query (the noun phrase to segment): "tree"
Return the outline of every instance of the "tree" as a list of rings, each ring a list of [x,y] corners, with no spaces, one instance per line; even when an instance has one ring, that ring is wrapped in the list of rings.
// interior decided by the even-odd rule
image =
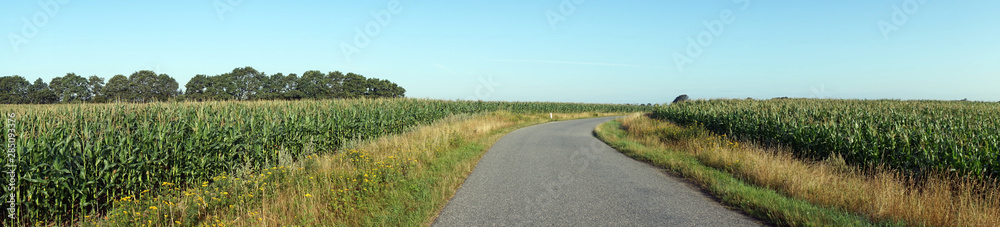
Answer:
[[[266,74],[258,71],[248,66],[249,67],[236,68],[231,72],[226,75],[227,79],[232,83],[230,87],[232,90],[233,98],[239,100],[249,100],[254,98],[258,92],[262,89],[264,81],[267,79]]]
[[[209,100],[229,100],[234,98],[234,91],[233,84],[230,80],[228,74],[221,75],[208,77],[206,86],[205,95],[204,97]]]
[[[675,98],[672,102],[672,104],[681,103],[687,101],[689,99],[688,95],[684,94],[681,95]]]
[[[29,89],[28,97],[31,104],[46,104],[55,103],[58,101],[58,97],[41,78],[38,78],[31,86]]]
[[[157,75],[155,72],[147,70],[141,70],[130,75],[128,80],[129,82],[130,100],[136,102],[143,102],[166,101],[177,95],[178,83],[166,74],[161,74]]]
[[[342,80],[341,84],[342,88],[340,95],[337,95],[336,98],[343,98],[348,99],[359,98],[363,97],[367,88],[366,84],[367,80],[365,77],[358,74],[349,73],[344,76],[343,82]]]
[[[155,100],[155,87],[158,81],[157,75],[152,71],[146,70],[142,70],[133,73],[128,77],[129,85],[128,89],[129,93],[128,99],[133,102],[150,102]]]
[[[93,96],[88,89],[89,84],[86,78],[79,76],[74,73],[68,73],[63,77],[54,77],[50,83],[50,88],[59,98],[62,103],[80,102],[90,100]]]
[[[94,75],[89,78],[87,86],[88,93],[92,96],[88,101],[100,103],[106,102],[106,98],[103,93],[104,79]]]
[[[231,72],[215,76],[197,75],[185,85],[186,90],[180,90],[176,81],[168,75],[146,70],[137,71],[128,76],[115,75],[105,83],[103,78],[95,75],[85,78],[69,72],[65,76],[53,78],[48,85],[39,78],[33,85],[20,76],[0,77],[0,103],[65,103],[88,102],[99,103],[111,101],[142,102],[168,101],[243,100],[273,100],[277,99],[296,100],[304,98],[319,99],[341,98],[345,99],[362,98],[404,97],[405,89],[387,80],[374,78],[367,78],[359,74],[336,71],[325,73],[315,70],[307,71],[301,77],[296,74],[285,75],[280,72],[269,76],[250,67],[234,68]]]
[[[205,93],[208,85],[210,84],[208,76],[202,74],[198,74],[190,80],[185,86],[185,99],[195,101],[206,101],[210,99]]]
[[[297,100],[303,98],[304,95],[300,89],[299,91],[299,79],[296,73],[292,73],[285,77],[284,82],[285,86],[282,92],[282,97],[287,100]]]
[[[128,78],[123,75],[119,74],[109,79],[108,83],[103,87],[102,92],[108,101],[125,101],[130,100],[131,95],[129,93],[130,83]]]
[[[396,84],[384,79],[381,80],[376,78],[369,78],[366,82],[366,90],[363,97],[374,98],[394,98],[403,97],[404,90]]]
[[[175,97],[179,94],[178,83],[173,78],[166,74],[158,74],[155,86],[153,90],[154,92],[153,97],[160,101],[168,101],[170,98]]]
[[[394,83],[392,83],[391,94],[393,95],[390,97],[398,98],[402,98],[406,97],[405,94],[406,90],[402,87]]]
[[[302,98],[313,98],[317,99],[326,98],[330,97],[330,91],[326,85],[326,79],[324,75],[320,71],[312,70],[304,73],[302,77],[298,81],[298,88],[302,93]]]
[[[365,91],[363,95],[364,97],[369,98],[376,98],[380,96],[383,91],[382,87],[385,86],[379,79],[375,78],[368,78],[365,83]]]
[[[15,104],[30,103],[30,100],[28,96],[28,92],[30,87],[30,83],[22,77],[16,75],[12,76],[0,77],[0,90],[4,91],[0,95],[0,104]]]
[[[278,73],[272,75],[264,81],[263,86],[256,96],[256,99],[267,99],[265,100],[281,99],[287,85],[286,78],[282,73]]]
[[[342,72],[338,71],[329,72],[326,77],[326,85],[332,98],[336,98],[344,96],[344,89],[343,84],[345,76]]]

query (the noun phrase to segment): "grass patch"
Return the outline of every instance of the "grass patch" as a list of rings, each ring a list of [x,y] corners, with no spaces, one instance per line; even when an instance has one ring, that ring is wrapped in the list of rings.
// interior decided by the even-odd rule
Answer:
[[[253,171],[248,168],[220,175],[193,187],[181,188],[170,182],[161,182],[166,190],[158,194],[143,194],[137,197],[114,202],[114,208],[106,214],[89,216],[75,225],[94,226],[144,225],[155,226],[185,226],[198,225],[221,226],[270,226],[287,225],[310,226],[401,226],[430,225],[491,145],[505,134],[518,128],[551,121],[613,115],[589,113],[556,114],[550,119],[549,114],[514,114],[506,112],[494,112],[485,114],[451,116],[427,125],[418,126],[404,133],[363,141],[349,141],[342,150],[330,155],[318,155],[307,146],[303,156],[294,161],[287,151],[279,150],[279,161],[268,169]]]
[[[718,198],[724,203],[742,210],[757,218],[779,226],[861,226],[884,225],[902,225],[902,223],[883,222],[874,223],[859,215],[842,209],[819,206],[804,200],[787,196],[776,190],[749,183],[733,171],[741,166],[750,165],[747,161],[736,158],[728,159],[715,158],[729,150],[726,146],[737,149],[741,145],[727,141],[701,129],[681,127],[664,122],[655,121],[645,116],[636,114],[625,118],[600,125],[594,132],[600,139],[630,157],[671,171],[700,185]],[[710,144],[716,149],[691,149],[693,145],[699,147]]]

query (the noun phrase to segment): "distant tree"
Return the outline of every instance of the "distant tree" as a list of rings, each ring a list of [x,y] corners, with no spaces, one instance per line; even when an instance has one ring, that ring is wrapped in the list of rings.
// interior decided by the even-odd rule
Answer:
[[[673,100],[672,104],[677,103],[679,103],[687,101],[689,99],[687,95],[685,94],[683,94],[677,97]]]
[[[165,74],[161,74],[157,75],[155,72],[147,70],[142,70],[134,73],[129,76],[129,84],[128,91],[131,93],[129,99],[134,102],[143,102],[166,101],[177,95],[178,83],[172,78]]]
[[[232,83],[228,74],[219,75],[210,77],[208,77],[205,92],[205,97],[209,100],[229,100],[234,99],[235,88],[233,88],[234,84]]]
[[[162,101],[167,101],[175,96],[179,95],[179,84],[173,78],[166,74],[159,74],[157,77],[156,87],[154,87],[154,96],[157,100]]]
[[[282,95],[285,91],[287,86],[286,77],[281,73],[277,73],[269,77],[264,81],[264,85],[261,90],[257,93],[256,99],[262,99],[269,100],[278,99],[282,99]]]
[[[61,103],[75,103],[90,100],[94,95],[88,90],[89,82],[86,78],[77,75],[74,73],[67,73],[64,77],[54,77],[50,83],[50,88],[59,98]]]
[[[406,97],[405,95],[406,91],[404,88],[395,83],[390,82],[390,88],[389,93],[392,95],[388,97],[397,98],[402,98]]]
[[[259,84],[256,89],[251,96],[251,99],[256,100],[270,100],[281,94],[277,94],[277,88],[274,88],[274,84],[271,81],[271,76],[266,75],[262,72],[258,73],[260,74],[254,76],[258,83]]]
[[[233,98],[239,100],[248,100],[253,99],[262,88],[267,78],[265,74],[256,70],[251,67],[245,67],[241,68],[236,68],[229,73],[224,75],[231,84],[228,88],[231,89],[231,94],[233,94]]]
[[[132,102],[150,102],[155,100],[155,92],[154,90],[158,81],[157,75],[153,71],[147,70],[143,70],[132,73],[128,78],[129,84],[128,88],[129,94],[128,99]]]
[[[365,91],[363,95],[364,97],[368,98],[372,98],[379,97],[384,89],[379,89],[384,86],[385,86],[379,79],[375,78],[367,78],[367,79],[365,83]]]
[[[206,101],[211,98],[206,94],[206,90],[210,82],[208,76],[199,74],[190,79],[185,86],[185,100],[190,101]]]
[[[108,101],[128,101],[132,98],[129,90],[131,85],[128,78],[123,75],[119,74],[109,79],[106,85],[103,87],[102,92]]]
[[[62,100],[62,93],[64,89],[62,85],[62,82],[63,78],[61,77],[54,77],[54,78],[50,80],[49,85],[50,90],[58,97],[57,102],[61,102]]]
[[[393,95],[392,97],[398,98],[402,98],[406,97],[405,94],[406,90],[402,87],[397,85],[393,87]]]
[[[30,101],[29,102],[33,104],[49,104],[58,102],[58,97],[41,78],[37,78],[31,86],[29,90],[28,96]]]
[[[367,89],[366,83],[367,79],[359,74],[349,73],[344,76],[342,84],[342,88],[341,93],[335,96],[337,98],[351,99],[356,98],[361,98],[365,93]]]
[[[311,99],[316,98],[314,99],[330,98],[330,91],[326,85],[326,79],[324,75],[319,71],[312,70],[304,73],[298,81],[298,88],[302,93],[303,98]]]
[[[112,77],[105,84],[104,79],[95,75],[85,78],[69,72],[65,76],[53,78],[48,85],[40,78],[33,84],[18,76],[0,77],[0,103],[62,103],[123,101],[130,102],[230,100],[273,100],[278,99],[295,100],[304,98],[317,99],[340,98],[344,99],[363,98],[404,97],[405,89],[390,81],[376,78],[367,78],[359,74],[334,71],[325,74],[315,70],[305,72],[301,77],[296,74],[285,75],[280,72],[269,76],[250,67],[242,67],[217,76],[197,75],[186,84],[184,90],[179,89],[177,82],[168,75],[146,70],[137,71],[126,77],[120,74]]]
[[[326,78],[326,87],[328,88],[328,92],[331,98],[338,98],[343,97],[344,93],[344,87],[343,83],[346,78],[343,72],[337,71],[327,73]]]
[[[106,102],[106,98],[103,93],[104,79],[94,75],[89,77],[87,85],[87,91],[91,97],[87,101],[95,102],[100,103]]]
[[[396,84],[384,79],[381,80],[376,78],[369,78],[366,82],[366,89],[364,97],[375,98],[392,98],[403,97],[404,90]]]
[[[0,104],[12,104],[31,103],[28,95],[31,84],[26,80],[22,77],[16,75],[10,76],[0,77],[0,90],[4,91],[0,95]]]
[[[287,100],[297,100],[303,98],[303,94],[301,90],[299,90],[299,79],[296,73],[292,73],[285,77],[284,81],[285,87],[281,93],[283,98]]]

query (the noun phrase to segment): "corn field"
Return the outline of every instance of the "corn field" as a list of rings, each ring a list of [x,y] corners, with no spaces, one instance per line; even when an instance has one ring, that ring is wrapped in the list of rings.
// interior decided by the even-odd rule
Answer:
[[[24,105],[0,105],[0,113],[15,113],[16,149],[17,159],[12,162],[5,157],[0,166],[16,165],[16,216],[19,220],[68,222],[87,214],[98,214],[109,208],[111,201],[144,193],[155,193],[163,182],[173,182],[183,187],[195,182],[210,181],[211,177],[238,168],[264,169],[275,165],[280,151],[293,157],[302,157],[304,152],[326,153],[335,152],[347,141],[353,139],[369,139],[388,134],[398,133],[418,124],[428,123],[450,115],[504,110],[516,113],[613,112],[648,111],[650,107],[600,104],[513,102],[449,101],[407,99],[380,99],[376,100],[343,100],[124,104]],[[10,192],[6,190],[0,200],[8,202]],[[2,211],[4,218],[9,215],[4,202]]]
[[[768,144],[780,144],[791,148],[800,155],[813,158],[824,158],[834,153],[842,155],[849,163],[872,166],[883,165],[910,172],[927,171],[953,171],[981,176],[1000,176],[1000,103],[929,101],[903,101],[881,100],[877,101],[790,99],[761,101],[745,100],[701,100],[671,105],[654,110],[653,117],[678,123],[702,125],[713,132]]]

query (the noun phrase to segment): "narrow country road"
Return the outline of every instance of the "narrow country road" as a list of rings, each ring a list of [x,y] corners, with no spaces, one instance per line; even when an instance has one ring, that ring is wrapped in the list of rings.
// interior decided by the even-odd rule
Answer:
[[[505,135],[485,154],[472,173],[435,221],[435,226],[759,226],[759,222],[740,213],[725,208],[699,191],[649,165],[631,159],[614,150],[593,136],[592,131],[598,125],[616,117],[598,118],[556,122],[524,128]]]

